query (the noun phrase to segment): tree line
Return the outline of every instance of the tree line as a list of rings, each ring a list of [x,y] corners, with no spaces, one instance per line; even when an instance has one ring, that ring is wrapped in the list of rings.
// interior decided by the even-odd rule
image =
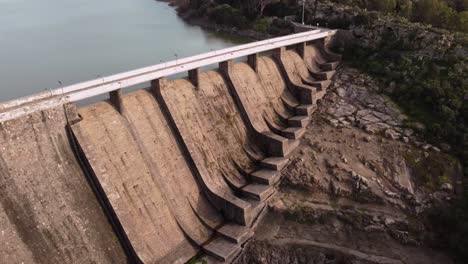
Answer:
[[[419,22],[429,24],[435,27],[443,28],[451,30],[455,30],[468,33],[468,0],[392,0],[334,0],[331,2],[357,6],[363,9],[374,10],[403,17],[413,22]],[[315,2],[325,2],[321,0],[312,0]]]

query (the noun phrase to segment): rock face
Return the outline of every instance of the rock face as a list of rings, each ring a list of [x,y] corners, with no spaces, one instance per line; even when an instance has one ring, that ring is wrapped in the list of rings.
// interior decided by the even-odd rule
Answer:
[[[370,134],[384,134],[387,138],[394,139],[398,139],[404,136],[411,136],[412,132],[403,128],[403,121],[407,118],[396,106],[391,100],[377,93],[378,89],[378,84],[368,77],[352,69],[342,69],[332,87],[336,87],[336,91],[329,99],[331,103],[327,108],[327,114],[326,118],[333,124],[337,126],[348,126],[353,125],[363,129]]]
[[[454,35],[445,31],[437,31],[415,25],[408,26],[398,22],[379,20],[375,20],[370,27],[356,27],[352,28],[353,34],[364,46],[377,48],[381,45],[389,44],[389,40],[401,43],[402,47],[415,51],[418,56],[423,56],[433,58],[441,58],[449,50],[453,48],[455,41]],[[460,56],[467,55],[466,50],[461,49],[459,52],[461,52]]]
[[[283,172],[284,176],[279,195],[269,204],[273,211],[264,221],[254,239],[247,247],[245,254],[239,259],[239,263],[427,263],[452,263],[449,258],[425,246],[431,231],[424,226],[424,212],[434,204],[447,203],[454,194],[452,184],[440,179],[449,174],[451,182],[461,175],[458,162],[454,162],[432,146],[421,143],[413,131],[405,129],[402,123],[406,117],[389,99],[377,93],[378,85],[368,76],[343,65],[338,71],[333,84],[334,92],[324,97],[305,135],[299,150],[291,159],[291,163]],[[444,173],[432,166],[429,170],[433,175],[425,174],[424,164],[445,163]],[[436,186],[430,187],[429,182],[437,182]],[[421,173],[428,177],[421,181]]]

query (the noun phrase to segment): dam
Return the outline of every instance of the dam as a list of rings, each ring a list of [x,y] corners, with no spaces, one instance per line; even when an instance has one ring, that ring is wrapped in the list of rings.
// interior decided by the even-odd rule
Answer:
[[[330,51],[327,46],[336,31],[318,28],[309,31],[197,55],[73,85],[0,104],[0,224],[2,235],[0,254],[7,263],[184,263],[199,254],[205,254],[216,262],[233,262],[241,252],[268,210],[268,201],[274,196],[283,171],[305,132],[320,99],[325,95],[342,57]],[[85,105],[78,102],[109,93],[109,99]],[[150,88],[136,90],[128,88],[147,82]],[[203,66],[219,64],[217,70],[201,71]],[[176,79],[166,77],[186,72],[188,77]]]

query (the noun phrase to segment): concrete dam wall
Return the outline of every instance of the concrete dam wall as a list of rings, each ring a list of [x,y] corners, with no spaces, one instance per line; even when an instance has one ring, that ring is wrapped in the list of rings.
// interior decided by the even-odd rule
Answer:
[[[0,122],[0,220],[2,245],[0,255],[8,263],[184,263],[197,254],[204,253],[216,260],[230,262],[238,256],[268,208],[267,203],[273,195],[289,156],[299,144],[319,100],[325,93],[341,57],[326,50],[323,39],[309,43],[275,50],[271,56],[249,55],[247,62],[235,63],[229,60],[220,63],[218,70],[203,72],[191,70],[188,78],[173,80],[162,78],[154,79],[150,88],[126,93],[119,90],[112,92],[110,99],[78,108],[72,103],[60,104],[12,119]]]

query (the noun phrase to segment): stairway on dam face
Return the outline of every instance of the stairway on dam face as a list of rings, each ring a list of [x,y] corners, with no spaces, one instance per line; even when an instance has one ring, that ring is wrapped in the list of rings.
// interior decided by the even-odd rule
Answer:
[[[289,86],[293,88],[293,91],[302,103],[309,103],[314,104],[324,96],[334,74],[333,69],[338,66],[338,61],[341,60],[341,56],[327,51],[323,48],[320,48],[321,44],[319,42],[313,45],[308,45],[303,48],[303,57],[294,50],[288,50],[285,48],[280,49],[275,55],[280,64],[286,80]]]
[[[299,143],[300,142],[293,137],[292,139],[279,134],[275,134],[270,128],[264,117],[265,108],[271,108],[271,105],[268,105],[270,101],[268,97],[265,97],[265,88],[260,80],[259,76],[255,72],[247,63],[238,63],[232,65],[226,74],[228,80],[233,91],[232,93],[239,103],[241,112],[244,113],[245,122],[250,125],[248,127],[258,135],[256,141],[263,143],[262,146],[268,155],[283,156],[287,156],[292,152]],[[280,152],[268,148],[275,142],[281,142]],[[274,94],[269,95],[274,97]],[[264,138],[261,136],[267,136]]]
[[[258,75],[264,89],[264,93],[259,95],[262,97],[268,99],[267,104],[264,104],[263,110],[264,112],[264,118],[271,130],[278,134],[282,135],[289,138],[299,139],[304,135],[305,131],[304,124],[300,123],[303,119],[307,124],[309,120],[308,117],[312,115],[317,108],[317,105],[311,104],[301,104],[298,99],[294,96],[288,88],[287,82],[283,79],[280,68],[273,58],[269,57],[263,57],[259,59],[258,66]]]
[[[190,154],[200,177],[206,183],[208,191],[221,198],[219,202],[215,201],[218,208],[228,217],[240,224],[249,225],[253,220],[253,213],[261,209],[264,204],[257,201],[271,193],[271,189],[250,185],[247,176],[255,171],[256,167],[254,163],[247,154],[246,148],[250,148],[254,151],[255,145],[249,144],[248,132],[237,110],[234,102],[230,95],[223,77],[217,72],[212,71],[200,74],[199,87],[194,87],[190,81],[182,79],[170,82],[160,88],[161,98],[165,103]],[[248,198],[248,202],[242,199],[235,194],[240,193],[239,196]],[[264,155],[257,150],[257,155]],[[227,202],[229,207],[224,207]]]
[[[251,196],[246,191],[246,187],[263,185],[267,187],[276,182],[262,181],[262,175],[275,175],[275,171],[267,168],[260,161],[269,157],[268,149],[263,146],[257,136],[263,133],[289,143],[288,148],[292,150],[299,144],[299,140],[316,106],[312,104],[300,104],[295,96],[291,94],[286,83],[282,78],[279,67],[271,57],[258,58],[257,67],[258,74],[246,63],[228,64],[221,66],[225,74],[215,71],[200,73],[197,87],[188,79],[181,79],[173,81],[160,81],[156,88],[158,99],[166,108],[192,158],[201,180],[207,184],[208,196],[223,197],[217,207],[228,219],[247,226],[258,213],[247,206],[243,208],[240,219],[237,211],[232,214],[233,210],[225,206],[235,207],[239,200],[250,203],[250,207],[259,206],[250,200]],[[289,71],[297,76],[301,73],[295,68]],[[306,62],[301,60],[303,68],[307,68]],[[263,201],[262,195],[258,195],[257,200]],[[292,151],[288,151],[279,156],[284,156]]]
[[[288,139],[289,152],[299,144],[299,140],[304,133],[309,120],[309,114],[303,115],[296,115],[293,108],[289,111],[281,98],[287,97],[294,101],[297,101],[295,97],[291,95],[285,86],[275,62],[269,57],[259,58],[258,65],[258,74],[249,66],[244,63],[239,63],[233,66],[232,72],[229,76],[232,82],[236,95],[245,107],[246,112],[249,112],[252,118],[252,122],[256,124],[257,129],[271,132]],[[307,107],[305,104],[300,106]],[[313,108],[310,104],[308,107]],[[313,112],[309,111],[310,115]]]
[[[316,109],[316,101],[324,94],[326,87],[312,86],[311,82],[326,83],[333,75],[337,57],[319,46],[304,46],[303,58],[297,51],[283,49],[273,57],[256,57],[255,67],[245,63],[224,63],[219,70],[199,73],[195,86],[189,79],[167,80],[163,78],[154,81],[152,89],[135,91],[122,95],[116,94],[111,101],[103,101],[79,108],[77,116],[74,106],[61,107],[37,113],[0,124],[0,170],[0,187],[2,191],[0,213],[0,225],[14,231],[7,234],[9,244],[0,251],[14,262],[20,260],[30,263],[117,263],[125,261],[124,250],[130,262],[153,263],[184,263],[201,250],[221,261],[230,262],[237,256],[267,209],[267,202],[272,196],[290,154],[298,144],[311,115]],[[87,183],[87,177],[111,225],[105,219],[96,199]]]

